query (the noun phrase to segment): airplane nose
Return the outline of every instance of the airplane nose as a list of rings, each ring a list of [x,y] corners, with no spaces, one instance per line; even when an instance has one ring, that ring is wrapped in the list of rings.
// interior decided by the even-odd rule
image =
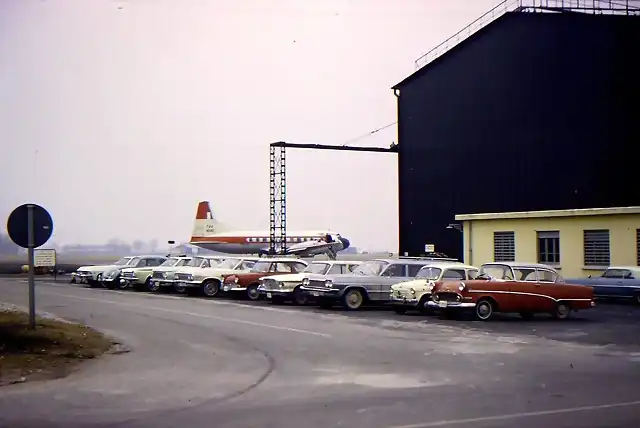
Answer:
[[[343,245],[343,249],[346,249],[350,247],[350,241],[347,239],[343,237],[341,237],[339,238]]]

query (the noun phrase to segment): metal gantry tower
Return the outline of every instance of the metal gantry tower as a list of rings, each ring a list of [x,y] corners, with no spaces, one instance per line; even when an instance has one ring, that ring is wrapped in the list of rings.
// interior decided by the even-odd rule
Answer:
[[[272,255],[279,253],[285,254],[287,249],[286,224],[286,147],[284,144],[272,143],[270,146],[270,237],[269,254]]]
[[[332,145],[301,143],[280,142],[275,142],[270,144],[270,234],[269,255],[281,254],[285,254],[287,250],[287,230],[286,187],[286,148],[312,149],[319,150],[348,151],[390,153],[398,153],[398,147],[396,143],[391,144],[389,148],[377,147],[368,147],[339,145],[341,146]]]

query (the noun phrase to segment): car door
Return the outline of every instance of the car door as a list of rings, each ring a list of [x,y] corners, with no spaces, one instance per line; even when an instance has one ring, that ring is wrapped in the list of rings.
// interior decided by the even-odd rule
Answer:
[[[545,312],[554,310],[556,303],[556,299],[560,298],[562,294],[561,289],[556,282],[557,276],[553,271],[547,269],[539,268],[536,271],[537,280],[534,284],[535,289],[529,306],[533,306],[528,310],[533,311],[541,311]]]
[[[373,277],[371,280],[371,285],[367,287],[370,291],[370,297],[375,300],[388,300],[392,285],[407,280],[407,270],[408,268],[406,264],[396,263],[390,263],[379,277]]]

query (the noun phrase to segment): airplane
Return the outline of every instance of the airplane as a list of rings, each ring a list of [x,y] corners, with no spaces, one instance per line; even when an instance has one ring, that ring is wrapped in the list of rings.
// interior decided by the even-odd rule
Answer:
[[[269,231],[236,230],[218,221],[214,216],[208,201],[200,201],[198,205],[190,244],[201,248],[229,254],[257,254],[261,256],[268,255],[270,250],[270,235]],[[280,246],[275,249],[276,255],[296,255],[302,257],[312,257],[319,254],[325,254],[331,259],[336,260],[337,252],[350,247],[350,241],[339,234],[326,230],[309,230],[305,231],[287,231],[285,252]]]

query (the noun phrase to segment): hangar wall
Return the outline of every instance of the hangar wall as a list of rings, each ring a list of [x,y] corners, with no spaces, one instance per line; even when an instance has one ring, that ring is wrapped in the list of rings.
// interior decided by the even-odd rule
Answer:
[[[461,234],[447,225],[454,222],[454,214],[626,206],[640,205],[640,189],[636,170],[640,156],[640,45],[640,16],[595,15],[579,13],[541,13],[509,12],[490,24],[394,87],[398,90],[399,254],[419,255],[427,244],[434,244],[436,250],[462,259],[463,254]]]

